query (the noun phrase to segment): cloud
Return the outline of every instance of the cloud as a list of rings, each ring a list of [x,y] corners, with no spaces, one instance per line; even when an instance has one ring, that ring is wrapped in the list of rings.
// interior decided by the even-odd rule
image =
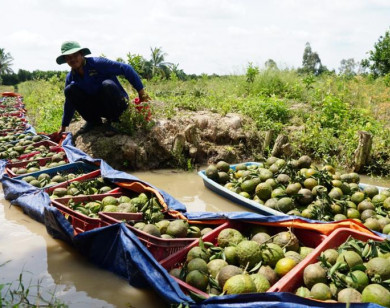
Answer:
[[[77,40],[83,45],[89,47],[95,56],[103,54],[110,58],[125,57],[128,52],[139,54],[149,59],[151,47],[161,47],[168,55],[165,60],[176,63],[187,73],[211,73],[226,74],[245,66],[249,62],[261,64],[271,58],[278,63],[284,63],[290,67],[300,67],[305,43],[309,41],[314,51],[318,52],[323,63],[329,68],[337,68],[342,59],[351,58],[361,60],[385,31],[389,29],[390,1],[382,0],[330,0],[326,1],[296,0],[263,1],[253,0],[238,1],[230,0],[163,0],[159,1],[151,0],[136,1],[116,0],[107,1],[99,0],[2,0],[2,10],[8,14],[2,14],[1,20],[4,27],[0,27],[0,47],[11,53],[14,58],[14,69],[67,69],[67,66],[56,66],[55,59],[59,52],[61,43],[66,40]]]

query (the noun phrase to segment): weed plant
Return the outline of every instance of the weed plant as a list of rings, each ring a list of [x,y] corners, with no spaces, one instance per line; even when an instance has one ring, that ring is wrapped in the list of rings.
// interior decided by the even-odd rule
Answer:
[[[51,133],[59,130],[61,123],[63,110],[64,98],[63,92],[64,90],[64,83],[63,79],[57,77],[53,77],[49,80],[40,80],[24,82],[18,85],[18,89],[24,98],[23,100],[26,106],[28,119],[37,132],[42,132]]]
[[[28,307],[35,308],[42,307],[61,308],[65,308],[69,306],[65,304],[55,296],[55,293],[51,293],[47,290],[43,290],[42,286],[40,281],[37,281],[37,284],[33,284],[31,280],[26,286],[25,279],[26,272],[24,273],[22,272],[17,279],[13,282],[0,283],[0,307]],[[6,264],[7,262],[0,265],[0,268]]]
[[[212,76],[203,75],[197,79],[182,81],[177,78],[170,80],[153,80],[144,82],[148,92],[155,102],[159,102],[158,107],[153,109],[153,118],[171,118],[183,110],[199,111],[206,110],[222,114],[234,112],[243,114],[253,119],[261,133],[271,129],[276,133],[288,134],[295,158],[306,153],[319,161],[332,163],[339,167],[348,169],[352,165],[354,154],[358,144],[358,131],[367,131],[373,135],[372,158],[366,168],[366,172],[387,177],[390,173],[390,135],[389,130],[390,108],[390,79],[386,77],[375,79],[370,76],[340,76],[330,73],[319,76],[307,75],[300,75],[294,70],[282,70],[274,69],[258,70],[253,65],[246,75]],[[63,88],[64,80],[53,80],[28,82],[19,85],[19,92],[23,94],[29,116],[38,131],[52,132],[58,129],[61,121],[63,101]],[[141,117],[131,109],[126,113],[120,130],[131,135],[137,130],[149,128],[152,124],[144,123]],[[126,80],[120,79],[132,100],[136,95]]]

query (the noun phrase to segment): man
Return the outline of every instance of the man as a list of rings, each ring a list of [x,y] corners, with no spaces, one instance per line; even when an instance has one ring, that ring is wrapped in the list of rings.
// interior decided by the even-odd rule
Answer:
[[[60,133],[64,132],[69,125],[76,110],[86,122],[84,126],[77,132],[81,134],[85,133],[98,126],[103,126],[102,117],[107,119],[105,127],[107,136],[115,135],[115,130],[110,123],[118,121],[121,114],[125,111],[128,106],[128,96],[116,77],[122,74],[137,91],[141,102],[150,100],[144,89],[141,79],[130,65],[114,61],[99,57],[84,57],[92,52],[87,48],[82,48],[79,43],[72,41],[65,41],[61,47],[61,55],[57,57],[56,62],[60,64],[66,63],[71,67],[71,71],[67,75],[65,85],[65,98],[64,109]]]

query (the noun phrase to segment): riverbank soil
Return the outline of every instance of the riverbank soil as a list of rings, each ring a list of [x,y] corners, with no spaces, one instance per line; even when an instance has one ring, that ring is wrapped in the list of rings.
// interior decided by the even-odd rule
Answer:
[[[256,128],[255,123],[248,117],[233,113],[222,115],[208,111],[195,112],[189,111],[179,111],[172,119],[157,119],[151,130],[139,130],[132,136],[119,133],[111,137],[105,137],[105,126],[100,127],[78,136],[77,132],[85,122],[83,120],[74,122],[70,125],[69,130],[74,136],[74,143],[76,147],[95,158],[101,158],[116,169],[139,170],[145,170],[165,168],[184,168],[202,165],[222,160],[232,164],[241,161],[258,160],[263,150],[263,136]]]

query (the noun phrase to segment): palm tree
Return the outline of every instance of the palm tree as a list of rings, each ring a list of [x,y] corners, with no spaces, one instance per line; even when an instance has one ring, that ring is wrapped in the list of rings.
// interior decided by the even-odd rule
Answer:
[[[170,70],[171,68],[172,73],[175,73],[177,77],[181,80],[185,80],[186,76],[186,75],[182,69],[179,69],[179,64],[173,64],[170,66]]]
[[[0,48],[0,74],[9,74],[13,73],[13,70],[11,69],[13,58],[10,53],[6,53],[4,49],[2,48]]]
[[[170,67],[172,64],[168,62],[165,62],[165,59],[164,59],[167,54],[162,51],[161,47],[154,47],[156,48],[151,48],[151,61],[150,59],[151,65],[151,70],[152,76],[159,74],[163,77],[167,77],[170,71]]]

